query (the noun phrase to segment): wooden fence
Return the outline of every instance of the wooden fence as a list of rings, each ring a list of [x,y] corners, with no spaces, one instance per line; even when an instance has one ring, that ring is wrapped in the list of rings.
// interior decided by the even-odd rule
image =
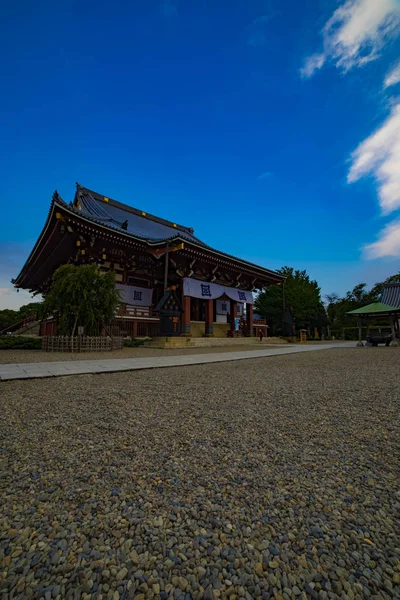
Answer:
[[[44,336],[42,339],[42,350],[49,352],[96,352],[118,350],[123,349],[123,338],[119,337],[93,336],[94,337],[86,336]]]

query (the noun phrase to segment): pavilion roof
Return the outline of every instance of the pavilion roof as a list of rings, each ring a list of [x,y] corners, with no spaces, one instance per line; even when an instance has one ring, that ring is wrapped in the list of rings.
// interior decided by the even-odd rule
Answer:
[[[347,313],[349,315],[382,315],[396,312],[400,312],[400,307],[392,306],[385,304],[381,302],[375,302],[358,309],[356,309]]]

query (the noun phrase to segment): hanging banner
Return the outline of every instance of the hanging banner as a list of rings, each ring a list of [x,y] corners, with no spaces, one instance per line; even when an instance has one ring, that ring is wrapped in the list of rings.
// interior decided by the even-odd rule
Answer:
[[[254,303],[253,295],[251,291],[245,291],[235,288],[223,287],[225,294],[230,298],[238,302],[252,304]]]
[[[238,302],[237,305],[237,316],[239,317],[243,317],[244,315],[244,304]]]
[[[143,306],[150,307],[152,303],[153,289],[145,288],[134,286],[126,285],[117,283],[116,287],[120,292],[120,296],[121,302],[134,306]]]
[[[184,295],[204,299],[216,299],[221,297],[224,293],[224,287],[218,284],[201,281],[195,279],[189,278],[184,278]]]
[[[216,302],[216,314],[223,315],[227,315],[230,311],[230,301],[218,300]]]
[[[218,299],[225,293],[229,298],[238,302],[252,304],[254,303],[253,294],[249,291],[244,291],[236,288],[232,288],[209,282],[206,282],[190,278],[184,278],[183,282],[184,284],[184,295],[197,298],[206,299]]]

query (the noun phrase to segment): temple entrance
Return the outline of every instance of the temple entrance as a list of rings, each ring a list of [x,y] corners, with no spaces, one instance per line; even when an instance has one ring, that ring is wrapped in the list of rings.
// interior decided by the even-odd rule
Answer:
[[[198,322],[205,321],[205,301],[201,299],[197,298],[191,298],[190,307],[190,320]]]
[[[182,305],[184,310],[183,317],[182,334],[186,336],[197,337],[251,337],[253,333],[253,296],[251,291],[228,287],[216,284],[185,278],[183,288]]]

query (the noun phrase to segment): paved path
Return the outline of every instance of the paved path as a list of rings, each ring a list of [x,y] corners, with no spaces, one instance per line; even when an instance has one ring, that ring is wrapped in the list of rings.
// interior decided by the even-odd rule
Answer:
[[[90,360],[9,364],[0,364],[0,380],[37,378],[94,373],[114,372],[201,364],[258,358],[304,352],[309,352],[334,348],[353,347],[355,342],[343,343],[319,344],[302,346],[298,345],[260,349],[253,351],[222,352],[207,354],[188,355],[123,359]]]

